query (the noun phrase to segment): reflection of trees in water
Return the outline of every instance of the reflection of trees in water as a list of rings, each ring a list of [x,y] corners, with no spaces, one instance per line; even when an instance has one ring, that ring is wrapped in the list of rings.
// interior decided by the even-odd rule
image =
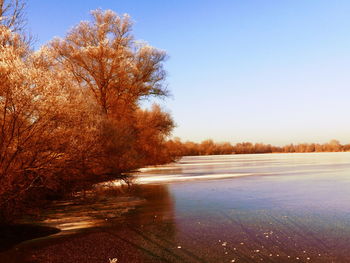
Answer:
[[[118,200],[123,197],[116,198],[114,188],[99,194],[97,201],[93,195],[91,202],[87,200],[81,203],[67,202],[61,204],[50,212],[50,216],[57,218],[69,217],[62,221],[66,223],[73,221],[84,220],[84,216],[89,216],[89,220],[93,221],[95,226],[89,230],[74,234],[61,237],[61,241],[54,238],[50,240],[40,241],[36,242],[36,247],[25,246],[25,255],[20,251],[15,251],[11,252],[19,259],[34,254],[45,259],[49,259],[53,262],[61,262],[64,257],[67,263],[83,261],[87,258],[95,258],[101,259],[97,262],[108,262],[108,258],[118,258],[118,262],[182,262],[181,258],[173,248],[178,246],[175,240],[176,229],[174,219],[174,209],[173,200],[166,185],[134,185],[131,189],[131,194],[135,197],[124,197],[131,201],[137,197],[146,201],[139,203],[136,209],[115,218],[112,214],[118,214]],[[67,252],[74,250],[74,257],[67,257]],[[99,219],[105,222],[104,224],[99,224]],[[69,251],[65,249],[69,246]],[[12,262],[22,262],[16,260]],[[13,255],[8,254],[10,258]]]
[[[175,238],[176,236],[176,225],[174,219],[174,202],[169,192],[167,185],[134,185],[132,189],[134,195],[146,200],[146,202],[135,210],[127,215],[125,221],[127,226],[117,234],[119,239],[130,246],[133,258],[137,258],[136,262],[156,262],[167,262],[175,260],[177,262],[182,262],[181,258],[174,250],[178,245]],[[124,255],[125,259],[129,259],[127,255]]]
[[[126,220],[129,224],[137,226],[143,226],[151,224],[158,223],[161,225],[165,224],[175,226],[174,217],[174,202],[169,192],[167,185],[134,185],[133,188],[133,194],[138,197],[145,199],[146,201],[143,205],[137,208],[136,210],[129,214]]]

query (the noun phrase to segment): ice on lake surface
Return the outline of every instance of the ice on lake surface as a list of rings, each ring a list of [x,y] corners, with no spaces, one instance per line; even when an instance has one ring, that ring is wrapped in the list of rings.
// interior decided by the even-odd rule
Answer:
[[[108,232],[108,242],[103,243],[103,250],[116,252],[110,257],[118,258],[118,262],[285,262],[350,262],[350,153],[297,153],[289,154],[236,155],[185,157],[175,164],[145,168],[136,174],[139,185],[135,187],[134,194],[147,200],[131,213],[126,214],[125,218],[108,219],[108,225],[98,228],[99,234]],[[74,244],[78,249],[89,240],[84,237]],[[86,256],[99,258],[100,262],[106,261],[101,254],[91,255],[88,250]],[[29,252],[34,254],[47,253],[48,247]],[[64,252],[58,244],[55,248],[56,257]],[[121,246],[127,246],[126,250],[117,249]],[[84,260],[76,257],[75,262]],[[56,259],[49,262],[60,262]],[[85,210],[84,215],[90,214]],[[103,204],[98,208],[102,210]]]
[[[156,183],[166,183],[173,206],[172,211],[173,219],[176,226],[176,238],[182,240],[183,246],[195,251],[209,262],[246,262],[259,262],[263,261],[274,262],[350,262],[350,153],[299,153],[295,154],[268,154],[185,157],[175,164],[143,169],[137,180],[143,184]]]
[[[153,167],[149,167],[140,169],[140,173],[136,175],[136,183],[162,183],[193,180],[230,178],[248,176],[263,176],[299,175],[312,174],[317,175],[322,173],[335,173],[340,172],[350,165],[349,162],[350,153],[291,153],[287,154],[257,154],[235,155],[207,156],[183,157],[179,162],[167,165]]]

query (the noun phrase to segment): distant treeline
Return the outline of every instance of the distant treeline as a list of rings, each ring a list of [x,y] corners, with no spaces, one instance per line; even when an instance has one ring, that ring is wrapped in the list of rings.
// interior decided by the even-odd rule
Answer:
[[[273,153],[288,153],[323,152],[341,152],[350,151],[350,144],[342,145],[336,140],[331,140],[330,142],[323,144],[309,143],[295,144],[291,144],[284,146],[274,146],[269,144],[245,142],[232,145],[231,143],[227,142],[221,143],[217,143],[212,140],[205,140],[200,143],[190,142],[192,141],[183,142],[177,138],[167,142],[167,147],[172,151],[174,155],[181,156],[210,155],[233,154],[250,154]]]

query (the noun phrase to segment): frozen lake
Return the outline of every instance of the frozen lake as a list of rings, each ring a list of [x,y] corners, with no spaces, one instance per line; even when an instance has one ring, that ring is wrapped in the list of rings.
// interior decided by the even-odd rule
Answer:
[[[143,168],[141,173],[136,174],[138,185],[134,186],[133,194],[146,200],[135,209],[121,218],[107,218],[106,224],[84,231],[84,234],[75,234],[63,241],[40,241],[33,247],[22,248],[21,259],[23,254],[58,262],[85,262],[84,257],[90,258],[90,262],[108,262],[108,258],[118,258],[118,262],[295,262],[350,262],[350,153],[306,153],[304,154],[270,154],[185,157],[177,163],[156,167]],[[89,217],[90,227],[96,214],[103,214],[104,208],[110,211],[113,201],[109,199],[91,213],[91,203],[80,223]],[[67,258],[67,249],[70,245],[76,253]],[[78,221],[81,210],[76,208],[74,212]],[[97,249],[88,249],[90,242]],[[60,215],[63,219],[65,214],[61,208]]]

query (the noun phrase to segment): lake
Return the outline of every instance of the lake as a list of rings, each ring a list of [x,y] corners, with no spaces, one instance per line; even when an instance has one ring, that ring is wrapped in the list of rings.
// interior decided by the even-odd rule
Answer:
[[[289,262],[350,262],[350,153],[296,153],[289,154],[235,155],[184,157],[178,163],[155,167],[142,168],[140,173],[135,174],[137,185],[132,187],[132,194],[140,199],[129,200],[133,207],[121,216],[113,216],[113,211],[119,208],[113,198],[106,199],[97,204],[81,207],[62,203],[59,209],[52,209],[47,215],[51,220],[41,221],[42,225],[59,227],[68,233],[25,242],[4,253],[3,257],[10,255],[14,262],[68,262],[104,262],[109,263],[109,259],[117,258],[119,262]],[[78,226],[76,231],[70,232],[71,228],[63,229],[67,226]],[[68,223],[64,221],[65,217],[70,218]]]

